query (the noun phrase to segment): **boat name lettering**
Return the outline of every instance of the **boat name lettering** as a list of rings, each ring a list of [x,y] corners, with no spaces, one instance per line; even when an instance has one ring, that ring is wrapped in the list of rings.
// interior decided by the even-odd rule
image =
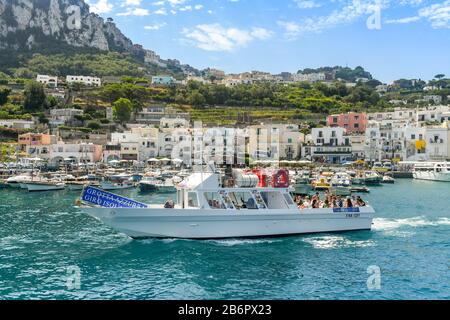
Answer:
[[[336,213],[358,213],[360,212],[359,208],[333,208],[333,212]]]
[[[104,191],[93,187],[88,187],[83,190],[82,197],[81,197],[83,201],[87,202],[104,207],[111,208],[147,208],[146,204],[141,203],[110,193]]]

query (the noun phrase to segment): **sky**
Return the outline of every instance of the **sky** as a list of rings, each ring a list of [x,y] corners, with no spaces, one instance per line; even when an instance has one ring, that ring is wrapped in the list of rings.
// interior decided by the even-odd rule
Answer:
[[[428,81],[441,72],[450,77],[450,0],[226,0],[86,0],[92,11],[106,18],[111,17],[126,36],[147,49],[154,50],[164,59],[177,59],[199,69],[210,67],[234,73],[256,70],[274,73],[287,72],[296,72],[300,69],[339,65],[352,67],[361,66],[372,73],[375,78],[387,83],[400,78],[420,78]]]

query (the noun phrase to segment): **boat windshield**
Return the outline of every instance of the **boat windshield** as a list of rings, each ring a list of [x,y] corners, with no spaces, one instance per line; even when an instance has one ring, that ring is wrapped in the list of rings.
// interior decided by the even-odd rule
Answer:
[[[231,200],[233,203],[236,209],[258,209],[257,205],[253,197],[250,192],[246,191],[242,191],[244,192],[230,192],[228,195]]]
[[[218,192],[205,192],[204,195],[208,204],[211,209],[224,209],[226,208],[221,197]]]
[[[194,208],[198,208],[199,206],[197,194],[197,192],[189,192],[188,195],[188,207]]]
[[[286,203],[284,198],[280,192],[276,191],[263,191],[262,190],[261,195],[264,201],[267,205],[268,209],[287,209],[288,207]]]

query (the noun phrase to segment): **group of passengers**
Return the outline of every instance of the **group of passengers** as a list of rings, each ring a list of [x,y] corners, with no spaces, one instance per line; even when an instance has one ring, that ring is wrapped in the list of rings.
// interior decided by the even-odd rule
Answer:
[[[330,193],[326,192],[324,197],[325,198],[321,199],[319,192],[312,196],[296,196],[295,201],[300,209],[308,209],[331,208],[344,208],[365,207],[366,203],[362,200],[360,196],[355,196],[343,198],[342,196],[337,196]]]

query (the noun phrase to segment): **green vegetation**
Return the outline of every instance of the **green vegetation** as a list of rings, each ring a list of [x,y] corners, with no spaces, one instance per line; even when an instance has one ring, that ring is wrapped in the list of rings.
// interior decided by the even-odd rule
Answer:
[[[315,69],[308,68],[303,70],[299,70],[298,73],[306,74],[317,73],[323,73],[334,74],[336,79],[341,79],[350,82],[355,82],[359,78],[373,79],[371,74],[365,70],[360,65],[354,69],[347,67],[336,66],[334,67],[323,67]]]
[[[166,74],[171,75],[178,79],[183,79],[183,72],[180,67],[169,65],[165,68],[151,64],[147,64],[137,57],[130,53],[124,52],[106,52],[93,49],[83,48],[76,48],[64,45],[60,48],[52,48],[48,49],[40,48],[37,52],[23,50],[18,52],[9,50],[2,50],[0,53],[0,81],[11,76],[18,78],[33,79],[38,74],[48,74],[63,77],[67,75],[91,75],[101,77],[110,76],[119,77],[136,77],[142,79],[146,76],[160,74]]]
[[[8,97],[11,92],[11,89],[4,87],[0,87],[0,106],[2,106],[8,102]]]
[[[120,98],[115,102],[113,104],[113,114],[114,120],[115,120],[121,123],[124,123],[130,120],[133,107],[133,106],[132,102],[128,99],[124,98]]]
[[[97,131],[101,129],[101,124],[97,121],[89,121],[87,125],[87,128]]]
[[[24,107],[26,111],[32,112],[43,109],[45,105],[46,100],[46,96],[42,84],[34,81],[30,81],[25,87],[24,96]]]
[[[14,157],[14,155],[16,151],[16,144],[12,143],[0,143],[0,162],[4,162],[11,161]]]

